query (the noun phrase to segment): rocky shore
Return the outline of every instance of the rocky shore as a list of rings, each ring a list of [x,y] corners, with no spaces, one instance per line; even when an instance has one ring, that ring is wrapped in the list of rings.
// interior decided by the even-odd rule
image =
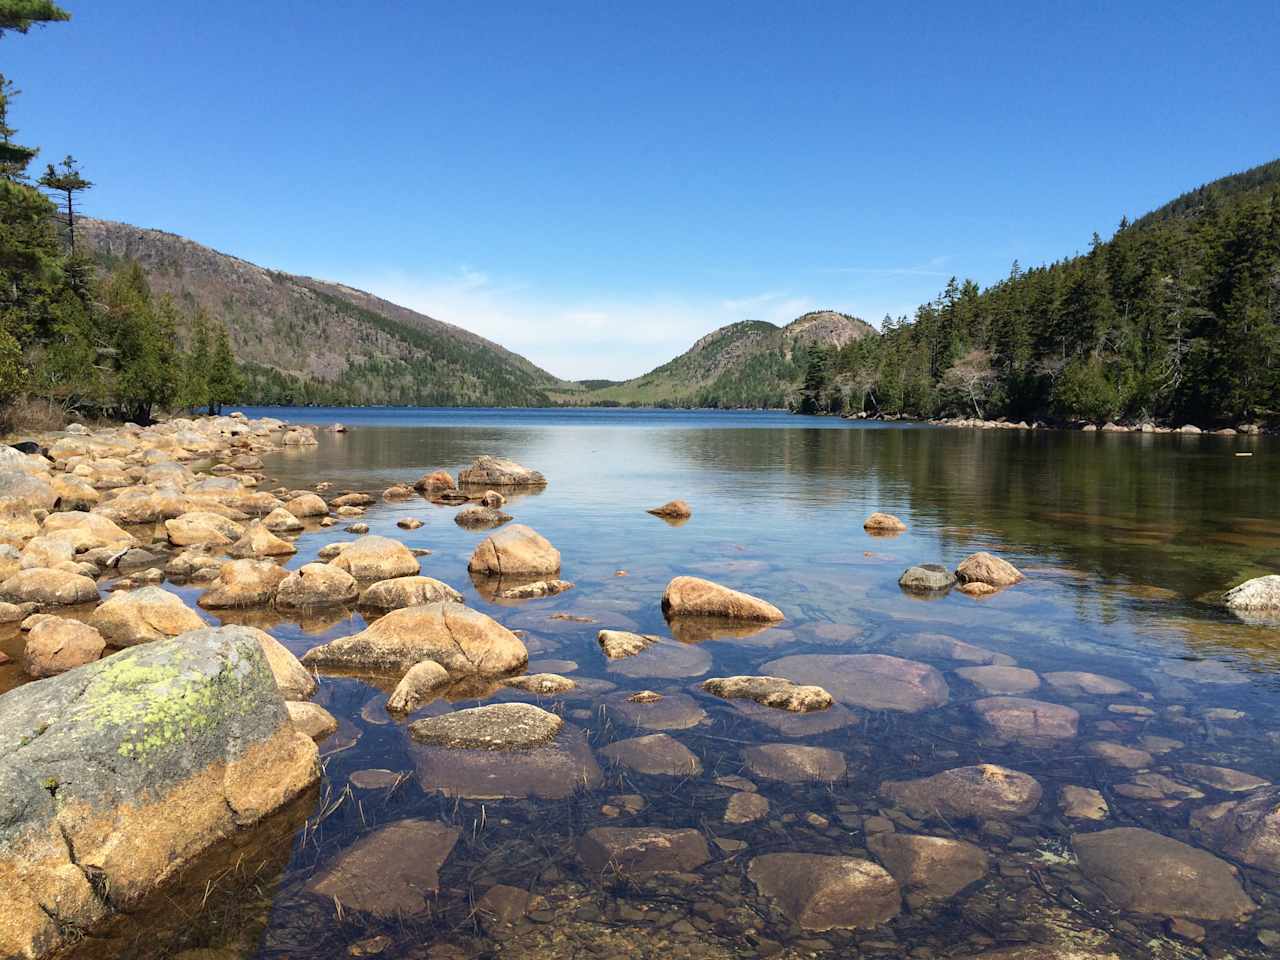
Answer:
[[[1256,436],[1275,431],[1262,424],[1254,422],[1243,422],[1232,427],[1204,428],[1191,424],[1172,425],[1146,421],[1134,423],[1118,423],[1113,421],[1093,422],[1049,422],[1038,420],[1029,423],[1025,420],[1012,421],[1006,418],[991,419],[963,417],[938,418],[921,420],[906,416],[888,415],[875,416],[861,413],[842,415],[841,420],[869,420],[885,422],[920,422],[935,426],[988,430],[1076,430],[1084,432],[1238,436]]]

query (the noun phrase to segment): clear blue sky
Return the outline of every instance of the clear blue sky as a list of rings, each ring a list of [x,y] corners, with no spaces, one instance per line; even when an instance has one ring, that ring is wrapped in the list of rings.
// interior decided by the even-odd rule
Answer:
[[[72,152],[97,184],[85,204],[94,215],[170,230],[266,266],[353,283],[492,337],[563,376],[633,376],[670,357],[709,329],[740,318],[786,321],[809,307],[834,307],[876,321],[934,296],[952,273],[992,283],[1018,258],[1027,266],[1082,250],[1094,229],[1108,235],[1122,214],[1137,215],[1200,183],[1280,156],[1280,8],[1274,3],[940,4],[724,2],[641,3],[169,2],[63,0],[74,21],[0,40],[0,66],[25,91],[12,110],[20,141],[42,145],[41,162]]]

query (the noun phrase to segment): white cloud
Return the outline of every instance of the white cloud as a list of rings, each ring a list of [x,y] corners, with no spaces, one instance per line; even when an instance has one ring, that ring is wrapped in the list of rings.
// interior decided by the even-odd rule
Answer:
[[[465,266],[446,276],[415,277],[403,272],[380,272],[349,278],[348,283],[399,304],[489,338],[555,374],[568,379],[600,378],[625,379],[639,375],[685,351],[695,340],[721,325],[745,319],[761,319],[783,325],[816,305],[810,298],[775,292],[728,298],[703,298],[655,293],[633,299],[560,299],[517,283],[499,283],[482,271]]]

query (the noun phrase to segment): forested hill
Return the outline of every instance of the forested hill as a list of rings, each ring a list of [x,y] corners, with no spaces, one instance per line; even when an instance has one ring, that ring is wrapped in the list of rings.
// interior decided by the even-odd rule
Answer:
[[[191,317],[201,308],[224,323],[248,385],[241,399],[258,402],[506,406],[544,405],[550,402],[546,392],[561,382],[524,358],[475,334],[347,286],[269,270],[170,233],[82,217],[77,224],[77,242],[108,272],[127,260],[139,263],[153,292],[173,298],[181,316]]]
[[[1131,224],[1124,220],[1106,243],[1095,234],[1087,253],[1027,270],[1015,262],[1007,278],[984,290],[970,281],[952,281],[937,299],[918,308],[913,317],[885,318],[881,337],[860,339],[831,356],[814,357],[806,374],[805,408],[923,416],[953,415],[1070,421],[1161,420],[1211,425],[1280,417],[1280,160],[1201,186]]]
[[[581,381],[582,392],[554,394],[564,402],[598,405],[653,405],[674,407],[779,408],[797,405],[805,372],[811,359],[875,334],[875,329],[856,317],[825,310],[805,314],[783,328],[764,321],[745,320],[719,328],[698,340],[688,351],[644,375],[626,382]]]

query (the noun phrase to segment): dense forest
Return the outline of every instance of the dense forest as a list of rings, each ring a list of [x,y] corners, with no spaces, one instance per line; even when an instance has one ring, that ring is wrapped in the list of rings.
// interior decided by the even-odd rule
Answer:
[[[884,318],[881,337],[860,339],[837,351],[824,351],[810,359],[798,405],[806,412],[855,412],[923,417],[951,415],[1053,421],[1158,420],[1212,424],[1273,418],[1280,403],[1280,160],[1204,185],[1132,223],[1123,221],[1109,242],[1095,235],[1087,253],[1026,271],[1015,262],[1007,278],[982,291],[974,282],[952,280],[937,299],[918,308],[913,318]]]

